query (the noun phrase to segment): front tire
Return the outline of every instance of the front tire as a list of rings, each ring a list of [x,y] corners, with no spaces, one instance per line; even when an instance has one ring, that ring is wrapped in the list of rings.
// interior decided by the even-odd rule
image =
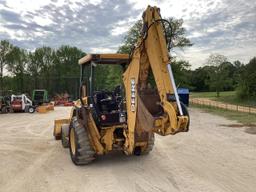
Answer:
[[[29,113],[34,113],[35,112],[35,108],[33,107],[29,107],[28,110]]]
[[[186,129],[187,130],[183,130],[186,132],[189,131],[190,122],[190,118],[188,110],[185,104],[181,102],[180,102],[183,113],[183,115],[188,116],[189,120],[188,118],[188,123]]]
[[[8,108],[7,107],[4,107],[1,109],[1,113],[5,114],[3,113],[8,113]]]
[[[68,124],[64,124],[63,126],[62,124],[61,131],[61,140],[63,148],[68,148],[69,146],[69,140],[67,139],[69,130],[69,125]]]
[[[82,125],[78,123],[78,121],[76,117],[73,117],[71,126],[69,132],[69,143],[70,155],[72,160],[75,165],[83,165],[88,164],[94,160],[95,158],[95,152],[92,147],[89,139],[87,131]]]

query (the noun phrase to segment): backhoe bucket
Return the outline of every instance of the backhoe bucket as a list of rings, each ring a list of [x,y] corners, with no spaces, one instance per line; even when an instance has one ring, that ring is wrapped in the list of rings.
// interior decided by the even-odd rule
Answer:
[[[138,111],[137,115],[136,130],[140,132],[152,132],[154,124],[154,118],[145,105],[145,104],[142,100],[140,96],[138,96]],[[144,101],[146,101],[145,97],[144,99],[143,97]],[[141,126],[138,126],[139,125]]]

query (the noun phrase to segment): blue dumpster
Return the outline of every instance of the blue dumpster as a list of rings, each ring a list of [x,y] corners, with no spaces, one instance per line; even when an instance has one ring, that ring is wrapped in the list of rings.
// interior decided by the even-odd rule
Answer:
[[[178,91],[177,89],[179,97],[181,102],[185,104],[187,106],[189,106],[189,89],[187,88],[178,88]]]

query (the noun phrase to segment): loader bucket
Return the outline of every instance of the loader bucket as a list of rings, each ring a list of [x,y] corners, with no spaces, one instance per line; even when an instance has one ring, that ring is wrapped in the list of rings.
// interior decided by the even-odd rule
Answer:
[[[54,122],[54,130],[53,134],[56,140],[60,140],[61,138],[61,126],[64,124],[70,124],[70,119],[68,118],[64,119],[56,119]]]
[[[40,113],[47,113],[48,112],[47,107],[48,106],[45,106],[41,105],[43,106],[38,106],[37,108],[37,112]]]

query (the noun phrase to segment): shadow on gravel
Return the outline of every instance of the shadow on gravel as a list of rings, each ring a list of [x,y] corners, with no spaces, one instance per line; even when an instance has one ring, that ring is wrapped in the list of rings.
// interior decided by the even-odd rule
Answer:
[[[220,124],[220,126],[235,128],[247,128],[243,131],[246,133],[251,134],[255,134],[256,136],[256,124]]]
[[[97,156],[95,160],[94,160],[92,164],[95,165],[104,165],[102,166],[111,165],[111,166],[115,165],[117,166],[127,164],[140,163],[145,161],[150,155],[144,155],[138,156],[132,155],[128,156],[126,155],[122,152],[117,151],[113,151],[105,155],[103,155]]]

